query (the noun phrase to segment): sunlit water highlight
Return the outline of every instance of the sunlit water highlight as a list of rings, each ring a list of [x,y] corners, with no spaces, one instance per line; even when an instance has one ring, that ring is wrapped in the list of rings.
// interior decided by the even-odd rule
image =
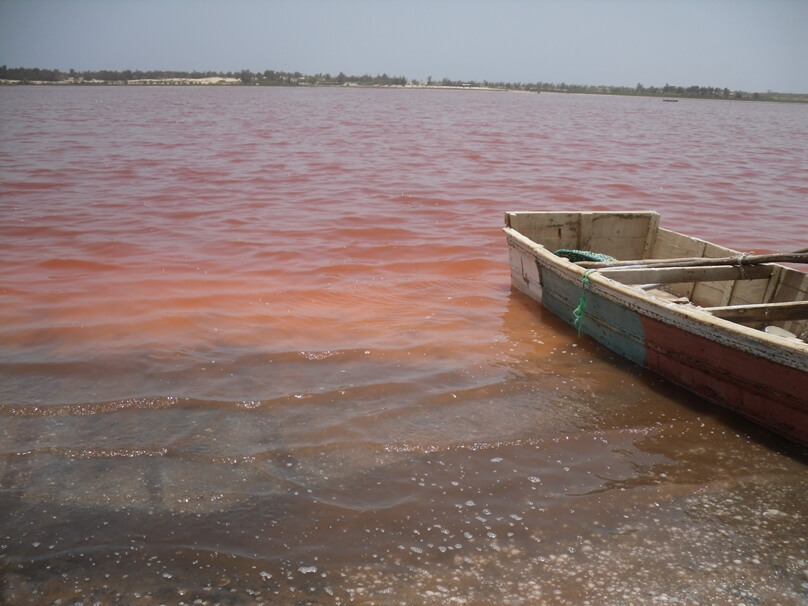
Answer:
[[[10,603],[200,603],[445,604],[804,603],[808,597],[808,480],[805,453],[620,361],[511,290],[501,221],[504,211],[538,209],[656,209],[663,225],[742,250],[770,251],[803,248],[808,230],[808,108],[794,105],[456,91],[351,89],[3,87],[0,91],[0,247],[0,598]]]

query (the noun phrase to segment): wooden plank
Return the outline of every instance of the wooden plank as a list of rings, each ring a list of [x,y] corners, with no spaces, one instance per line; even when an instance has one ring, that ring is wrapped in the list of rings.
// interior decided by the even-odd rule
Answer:
[[[540,212],[508,212],[506,216],[506,225],[535,243],[543,245],[549,250],[557,250],[563,248],[574,249],[579,247],[579,213],[551,212],[546,213]]]
[[[782,271],[782,278],[779,282],[778,287],[774,295],[771,299],[764,299],[765,301],[776,302],[803,301],[808,299],[808,273],[799,272],[783,266]],[[808,334],[808,319],[785,322],[781,327],[797,335]]]
[[[593,214],[582,212],[579,217],[578,244],[576,249],[583,250],[593,250],[592,246],[593,228]]]
[[[564,248],[569,249],[581,249],[608,254],[617,258],[633,259],[643,255],[647,237],[648,226],[652,219],[658,220],[658,214],[651,211],[639,212],[610,213],[606,212],[508,212],[505,216],[505,225],[519,232],[528,238],[552,251]]]
[[[693,287],[690,293],[690,298],[694,303],[704,307],[709,306],[716,306],[727,305],[729,302],[729,294],[732,290],[736,281],[723,281],[717,282],[701,281],[693,283]],[[731,252],[728,254],[724,248],[709,242],[706,242],[701,256],[711,258],[725,257],[734,254]],[[752,303],[758,303],[765,300],[761,300],[749,302]]]
[[[696,238],[692,238],[683,234],[659,227],[658,231],[652,252],[646,259],[661,259],[691,257],[699,256],[703,248],[704,242]]]
[[[778,266],[773,274],[772,278],[768,282],[766,290],[761,301],[777,301],[774,297],[775,294],[779,289],[784,277],[791,271],[782,266]],[[791,297],[786,300],[792,301],[801,299],[801,297]]]
[[[605,269],[599,270],[597,274],[628,284],[659,284],[682,283],[705,281],[722,281],[748,279],[766,279],[772,274],[773,266],[763,265],[740,268],[736,266],[678,267],[662,268],[633,268]]]
[[[651,257],[654,248],[659,227],[659,214],[655,214],[651,216],[647,230],[646,239],[642,256],[645,258]]]
[[[790,253],[777,253],[758,255],[747,254],[724,257],[712,257],[696,256],[680,258],[646,259],[641,259],[621,261],[597,262],[580,262],[581,267],[594,268],[639,266],[646,267],[692,267],[710,265],[750,265],[776,262],[799,263],[808,263],[808,253],[802,252],[792,252]]]
[[[652,215],[629,215],[625,214],[607,215],[592,212],[590,229],[591,235],[583,249],[595,252],[606,253],[618,259],[634,259],[642,256],[645,248]]]
[[[772,298],[766,296],[767,289],[771,281],[776,281],[776,277],[781,268],[777,266],[765,266],[772,268],[772,274],[768,280],[759,280],[755,279],[745,280],[739,280],[734,282],[734,287],[727,297],[714,306],[721,306],[755,304],[763,302],[772,302]],[[802,299],[802,297],[798,297],[794,299]]]
[[[764,321],[782,321],[808,319],[808,301],[797,301],[791,302],[714,307],[703,308],[717,317],[742,323]]]

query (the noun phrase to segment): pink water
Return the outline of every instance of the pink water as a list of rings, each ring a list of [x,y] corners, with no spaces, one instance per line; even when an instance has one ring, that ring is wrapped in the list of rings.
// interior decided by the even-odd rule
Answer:
[[[501,216],[509,209],[652,209],[662,212],[662,225],[744,251],[784,251],[808,246],[808,107],[798,105],[462,91],[353,89],[2,87],[0,96],[0,506],[0,601],[37,604],[63,601],[161,603],[489,604],[679,602],[798,604],[808,599],[807,453],[683,393],[609,354],[510,290]]]

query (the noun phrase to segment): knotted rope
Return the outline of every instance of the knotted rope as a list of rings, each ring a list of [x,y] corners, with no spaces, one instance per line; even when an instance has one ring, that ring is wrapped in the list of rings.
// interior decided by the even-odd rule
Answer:
[[[742,280],[746,280],[743,264],[747,257],[753,253],[748,252],[744,252],[737,256],[740,277]]]
[[[578,306],[573,310],[574,320],[574,326],[577,327],[579,339],[582,335],[583,322],[586,315],[586,288],[589,283],[589,275],[592,273],[597,271],[597,269],[587,269],[582,276],[582,291],[580,300]]]

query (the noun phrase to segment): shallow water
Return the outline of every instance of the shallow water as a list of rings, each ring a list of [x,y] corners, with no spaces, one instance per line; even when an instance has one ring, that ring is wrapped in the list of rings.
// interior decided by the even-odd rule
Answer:
[[[808,230],[808,108],[794,105],[456,91],[353,89],[2,87],[0,91],[0,237],[0,574],[3,600],[12,603],[171,603],[552,604],[695,603],[800,604],[808,601],[808,482],[806,453],[619,360],[510,289],[501,217],[507,209],[653,209],[662,212],[662,225],[741,250],[770,251],[803,248]]]

